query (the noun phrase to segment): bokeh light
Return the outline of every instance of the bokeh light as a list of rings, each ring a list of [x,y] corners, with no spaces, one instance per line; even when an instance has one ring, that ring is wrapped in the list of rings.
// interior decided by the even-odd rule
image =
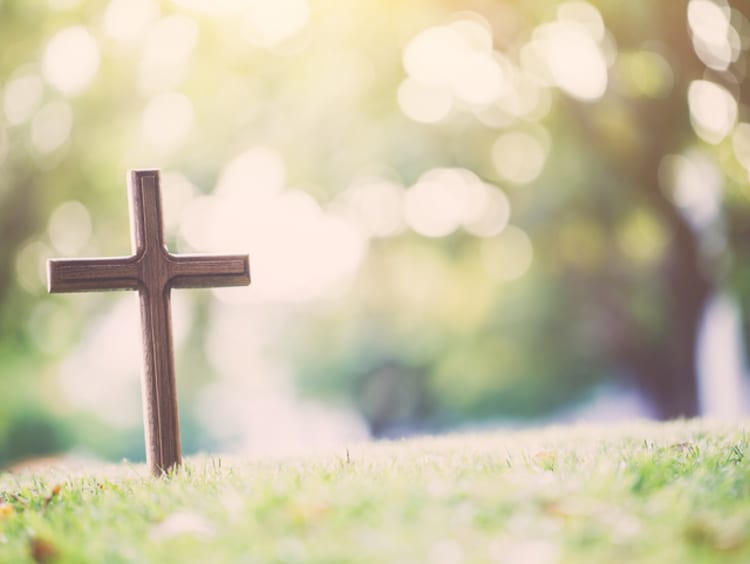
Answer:
[[[51,9],[55,11],[61,11],[61,12],[74,9],[80,5],[82,0],[48,0],[48,4]]]
[[[84,26],[73,26],[57,32],[47,43],[42,60],[42,72],[47,81],[53,86],[65,94],[74,95],[85,89],[95,77],[99,68],[100,59],[98,45],[91,33]]]
[[[573,1],[560,4],[557,9],[557,14],[558,20],[565,22],[573,22],[583,26],[594,40],[601,43],[605,38],[606,30],[602,16],[595,6],[588,2],[584,1]]]
[[[735,156],[750,176],[750,123],[742,122],[737,125],[732,136],[732,144]]]
[[[732,62],[736,61],[741,49],[741,39],[736,29],[732,26],[730,21],[731,9],[725,1],[713,0],[690,0],[687,11],[688,21],[692,34],[693,43],[696,53],[704,63],[710,68],[721,71],[726,70]]]
[[[492,147],[492,160],[498,174],[504,180],[517,184],[526,184],[537,178],[543,169],[546,158],[546,148],[534,135],[520,131],[503,134],[496,139]]]
[[[660,168],[662,183],[671,193],[672,198],[689,220],[698,227],[703,227],[715,221],[720,211],[721,199],[721,174],[715,163],[703,153],[696,151],[690,151],[682,155],[671,156],[664,159]]]
[[[47,267],[46,262],[48,257],[52,256],[52,250],[42,241],[34,240],[22,246],[16,255],[15,262],[15,266],[16,280],[23,290],[30,294],[37,294],[46,290],[47,284]]]
[[[7,156],[9,143],[8,139],[8,135],[5,127],[0,124],[0,163],[1,165]]]
[[[541,25],[534,30],[533,39],[530,45],[532,50],[527,52],[528,57],[537,57],[544,66],[543,71],[551,82],[570,95],[584,101],[592,101],[601,97],[607,88],[608,80],[607,62],[602,44],[604,30],[601,18],[595,8],[589,4],[577,2],[561,7],[557,21]]]
[[[90,215],[84,205],[77,201],[69,201],[63,203],[55,209],[50,217],[47,230],[51,242],[57,251],[64,256],[73,256],[80,252],[89,240],[92,230]]]
[[[481,253],[482,262],[488,274],[502,281],[513,281],[523,276],[531,266],[533,259],[533,247],[530,239],[524,231],[514,226],[509,226],[495,237],[482,240]]]
[[[61,147],[68,139],[71,133],[73,124],[73,114],[70,105],[63,101],[57,101],[44,105],[35,115],[31,124],[31,140],[34,147],[41,153],[50,153]]]
[[[392,181],[380,178],[375,177],[359,179],[342,194],[333,205],[333,211],[341,209],[341,213],[352,219],[356,224],[364,226],[371,237],[388,237],[397,235],[402,232],[405,227],[405,220],[403,216],[403,207],[404,191],[402,186]]]
[[[398,92],[399,104],[406,115],[414,120],[429,123],[438,121],[448,115],[455,101],[476,108],[483,108],[497,101],[507,90],[507,82],[501,56],[492,50],[493,43],[489,25],[476,13],[472,19],[460,18],[446,25],[428,28],[411,39],[403,50],[403,64],[408,76],[401,85]]]
[[[182,80],[186,72],[189,59],[198,39],[198,27],[195,21],[186,15],[174,14],[162,18],[157,21],[149,28],[145,41],[138,71],[139,87],[142,92],[149,93],[161,92],[176,88]]]
[[[158,95],[149,101],[143,114],[142,129],[144,137],[154,148],[164,151],[174,150],[184,141],[192,126],[193,120],[193,107],[189,98],[182,94],[171,92]]]
[[[460,169],[439,168],[427,171],[406,192],[404,200],[404,215],[407,223],[416,233],[429,237],[442,237],[450,234],[463,225],[471,226],[481,232],[491,228],[486,224],[496,222],[497,229],[501,229],[507,219],[506,201],[498,203],[498,195],[494,201],[490,189],[469,171]]]
[[[117,41],[126,42],[137,38],[145,31],[147,27],[159,14],[159,5],[153,0],[111,0],[106,8],[104,19],[104,31]]]
[[[637,264],[657,262],[661,257],[667,242],[663,228],[655,218],[642,210],[637,210],[624,222],[617,235],[617,241],[621,251]]]
[[[406,78],[398,88],[398,103],[405,115],[418,122],[431,123],[437,122],[446,117],[452,109],[453,99],[451,92],[445,88],[425,85],[411,78]]]
[[[263,47],[273,47],[299,34],[305,27],[310,17],[310,11],[307,0],[279,0],[272,2],[267,2],[263,0],[249,0],[246,5],[245,34],[248,41]]]
[[[645,97],[658,98],[666,96],[672,88],[674,79],[671,67],[664,57],[656,51],[640,50],[633,52],[620,53],[617,60],[616,69],[618,85],[626,94],[636,97]]]
[[[463,228],[469,233],[479,237],[491,237],[501,232],[506,226],[510,218],[511,208],[509,199],[498,187],[482,183],[473,185],[478,188],[475,192],[474,212],[464,222]]]
[[[6,85],[3,99],[5,116],[9,125],[17,125],[26,121],[32,116],[34,111],[41,102],[43,93],[43,83],[39,76],[30,73],[28,74],[24,74],[13,79]]]
[[[713,144],[720,142],[732,130],[737,118],[737,102],[729,91],[722,86],[711,81],[703,80],[697,80],[690,83],[688,91],[688,99],[691,122],[696,133],[704,140]]]
[[[180,234],[190,248],[203,252],[234,248],[250,250],[254,266],[254,293],[240,292],[235,289],[214,290],[219,299],[232,301],[265,300],[300,302],[326,297],[336,293],[351,279],[365,255],[367,239],[362,229],[346,217],[325,210],[312,196],[301,190],[284,186],[285,174],[284,164],[277,152],[267,147],[255,147],[243,153],[228,163],[219,180],[216,195],[197,198],[186,207],[180,223]]]
[[[282,158],[278,152],[268,147],[260,146],[251,148],[233,159],[224,167],[216,187],[217,195],[229,198],[248,198],[248,204],[258,201],[263,201],[278,195],[285,186],[286,178],[286,169]]]

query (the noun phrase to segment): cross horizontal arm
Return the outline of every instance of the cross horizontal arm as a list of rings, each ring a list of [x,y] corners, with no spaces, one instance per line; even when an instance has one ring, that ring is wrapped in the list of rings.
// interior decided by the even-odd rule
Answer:
[[[138,286],[138,277],[137,266],[135,257],[118,257],[105,259],[52,259],[48,261],[48,288],[51,293],[120,290],[136,290]]]
[[[249,260],[247,255],[221,255],[217,256],[205,255],[170,255],[170,286],[174,288],[196,288],[230,286],[242,286],[250,284]]]

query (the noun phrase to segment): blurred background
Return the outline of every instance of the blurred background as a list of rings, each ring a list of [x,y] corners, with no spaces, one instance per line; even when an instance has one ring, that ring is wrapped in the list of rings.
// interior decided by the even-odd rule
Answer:
[[[131,251],[125,176],[131,168],[160,168],[169,248],[174,252],[249,252],[253,282],[249,288],[174,291],[173,318],[184,451],[282,453],[365,439],[481,427],[533,425],[554,421],[744,415],[750,404],[744,364],[750,317],[750,92],[747,88],[750,4],[720,0],[661,1],[319,0],[109,0],[0,0],[0,464],[61,451],[139,460],[144,457],[140,393],[141,348],[137,297],[133,292],[47,295],[45,265],[47,258],[126,255]]]

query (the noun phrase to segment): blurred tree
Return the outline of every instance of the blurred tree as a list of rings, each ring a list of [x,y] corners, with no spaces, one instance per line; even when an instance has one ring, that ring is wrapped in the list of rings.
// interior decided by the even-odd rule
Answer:
[[[701,45],[696,26],[709,25],[713,7],[742,32],[747,26],[748,7],[739,2],[734,9],[724,2],[692,2],[690,6],[694,20],[688,23],[689,8],[685,3],[664,2],[654,4],[648,17],[628,18],[623,6],[611,3],[602,5],[602,12],[620,50],[619,70],[633,59],[626,58],[646,45],[655,45],[671,69],[671,88],[658,97],[634,96],[630,92],[612,89],[594,111],[584,110],[580,104],[569,104],[567,127],[575,128],[604,168],[604,177],[616,179],[616,184],[631,191],[631,205],[641,207],[658,225],[665,243],[660,257],[649,266],[650,273],[638,276],[639,264],[615,250],[602,273],[588,272],[587,297],[609,324],[611,358],[623,366],[654,405],[659,416],[665,418],[698,415],[696,348],[703,312],[720,279],[717,269],[719,255],[712,247],[711,238],[716,236],[717,225],[699,225],[691,221],[690,211],[681,207],[668,180],[669,156],[687,153],[697,145],[688,98],[693,81],[709,80],[735,92],[741,92],[747,58],[741,51],[748,45],[746,36],[733,47],[735,53],[722,69],[710,69],[696,54],[695,45]],[[634,137],[628,143],[614,133],[616,126],[611,121],[624,117]],[[622,203],[614,199],[602,220],[619,216],[619,222],[626,222],[633,211],[610,209]],[[731,218],[738,201],[727,197],[725,202]],[[636,301],[647,300],[648,311],[640,312]],[[720,113],[724,108],[712,99],[712,112]],[[718,146],[720,156],[726,149],[726,143]],[[741,108],[740,120],[745,116],[746,108]],[[612,188],[599,185],[596,190]],[[724,33],[732,33],[731,24]],[[715,145],[722,139],[709,140]]]
[[[379,432],[381,419],[398,420],[409,397],[432,398],[411,407],[411,424],[457,407],[456,400],[474,387],[467,372],[482,381],[460,417],[492,414],[493,409],[505,414],[537,413],[568,401],[603,373],[619,376],[642,392],[659,418],[698,416],[697,343],[704,309],[721,280],[722,249],[715,244],[717,233],[722,237],[721,216],[708,226],[696,222],[679,198],[672,158],[691,153],[705,159],[710,170],[716,157],[722,168],[736,167],[736,159],[726,154],[729,137],[697,139],[696,117],[687,103],[690,89],[699,81],[708,81],[732,92],[743,92],[747,42],[747,7],[731,8],[727,3],[694,1],[693,22],[688,22],[688,4],[672,2],[633,4],[597,2],[612,45],[617,45],[607,92],[593,101],[558,96],[544,121],[551,133],[551,148],[544,174],[534,184],[535,191],[514,200],[515,220],[531,232],[537,255],[536,268],[543,263],[557,297],[544,317],[534,319],[535,304],[525,303],[522,316],[515,319],[500,296],[492,316],[474,328],[482,340],[490,335],[515,340],[514,352],[523,351],[525,373],[519,388],[532,396],[531,405],[519,399],[506,379],[511,366],[497,344],[452,364],[451,346],[468,349],[455,335],[439,337],[416,375],[403,360],[400,378],[394,375],[393,360],[378,388],[400,380],[425,382],[425,374],[449,372],[454,385],[448,390],[422,384],[419,394],[404,382],[372,403],[374,432]],[[550,19],[550,11],[565,6],[586,12],[591,4],[578,3],[520,6],[473,3],[461,5],[476,10],[495,26],[496,47],[523,60],[524,51],[538,30],[531,22]],[[710,16],[721,32],[721,17],[726,18],[725,38],[732,37],[732,52],[723,70],[710,69],[697,54],[701,40],[695,27],[711,26]],[[747,209],[746,172],[739,173],[742,196],[723,200],[730,220],[730,243],[744,249],[741,210]],[[567,396],[556,386],[534,385],[554,374],[571,388]],[[512,35],[503,36],[509,13],[522,22]],[[448,163],[481,170],[464,154]],[[454,134],[467,141],[466,122],[457,123]],[[537,364],[533,351],[544,351],[550,362]],[[523,325],[534,327],[519,344],[517,334]],[[748,278],[743,260],[735,261],[738,276]],[[500,319],[514,319],[511,326],[498,335]],[[379,380],[377,365],[361,378]],[[475,362],[490,361],[485,377]],[[360,347],[370,349],[372,335],[368,332]],[[318,373],[336,374],[334,366],[323,366]],[[369,387],[355,393],[368,403]],[[315,366],[314,352],[306,357],[306,366]],[[383,285],[384,271],[378,268],[376,280]],[[477,286],[476,280],[465,280],[466,286]],[[723,112],[719,104],[708,112]],[[507,283],[497,292],[508,293]],[[533,284],[527,275],[522,284]]]
[[[15,456],[18,413],[36,417],[50,449],[70,444],[70,433],[48,434],[50,420],[66,422],[87,445],[102,450],[102,437],[85,433],[60,385],[61,363],[93,333],[92,322],[114,308],[111,296],[89,296],[73,302],[46,296],[41,268],[49,256],[125,253],[127,216],[122,178],[128,168],[157,166],[172,173],[176,196],[170,244],[196,251],[190,230],[211,224],[190,219],[191,202],[206,212],[233,193],[225,176],[240,175],[240,196],[224,209],[242,208],[245,223],[269,223],[255,231],[229,213],[215,225],[233,225],[261,265],[255,276],[255,304],[235,305],[243,320],[262,312],[275,328],[275,360],[289,369],[304,392],[353,402],[377,434],[498,417],[538,417],[577,401],[598,383],[621,379],[640,389],[660,418],[697,414],[695,346],[703,311],[712,293],[730,280],[750,321],[750,271],[746,265],[750,131],[744,87],[750,31],[747,6],[711,0],[683,2],[491,2],[487,0],[319,2],[287,0],[277,14],[260,3],[140,0],[107,2],[0,0],[0,434],[0,460]],[[220,308],[197,298],[179,362],[185,428],[200,428],[201,387],[228,372],[211,354]],[[297,249],[306,241],[304,219],[352,228],[326,240],[315,261]],[[274,271],[273,257],[285,254],[313,270],[309,289],[298,268]],[[116,433],[132,444],[133,430],[100,426],[101,436]],[[283,187],[287,206],[263,207]],[[206,447],[210,438],[195,435],[194,448]],[[338,264],[349,259],[353,278]]]
[[[715,283],[705,264],[700,248],[700,236],[671,197],[660,175],[665,157],[682,152],[694,142],[686,93],[691,82],[701,78],[705,69],[692,48],[685,3],[663,2],[654,4],[650,17],[628,18],[622,6],[610,5],[602,12],[622,54],[635,52],[650,41],[656,45],[671,69],[672,88],[658,97],[634,96],[628,92],[611,91],[593,112],[576,103],[567,104],[565,128],[574,128],[585,145],[582,149],[599,162],[602,179],[617,179],[609,182],[592,178],[594,191],[628,190],[626,207],[620,198],[611,198],[596,214],[601,227],[606,233],[610,221],[616,222],[609,230],[615,238],[635,212],[657,222],[665,243],[660,256],[641,273],[637,248],[627,256],[628,249],[609,248],[607,264],[584,274],[584,279],[571,286],[580,288],[585,294],[578,299],[590,301],[607,328],[609,357],[622,367],[654,405],[657,415],[663,418],[698,416],[696,348],[702,314]],[[626,140],[618,134],[612,121],[624,118],[635,137]],[[649,240],[634,241],[633,246],[648,246]]]

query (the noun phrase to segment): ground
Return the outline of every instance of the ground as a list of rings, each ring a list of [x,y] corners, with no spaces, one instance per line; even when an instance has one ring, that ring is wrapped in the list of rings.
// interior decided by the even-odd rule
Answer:
[[[190,458],[177,475],[152,480],[141,465],[38,470],[0,475],[0,562],[35,562],[389,562],[502,562],[530,564],[549,562],[749,562],[750,558],[750,429],[747,423],[726,424],[692,421],[664,424],[642,423],[613,427],[560,427],[518,432],[492,432],[359,445],[315,457],[260,460],[208,457]]]

